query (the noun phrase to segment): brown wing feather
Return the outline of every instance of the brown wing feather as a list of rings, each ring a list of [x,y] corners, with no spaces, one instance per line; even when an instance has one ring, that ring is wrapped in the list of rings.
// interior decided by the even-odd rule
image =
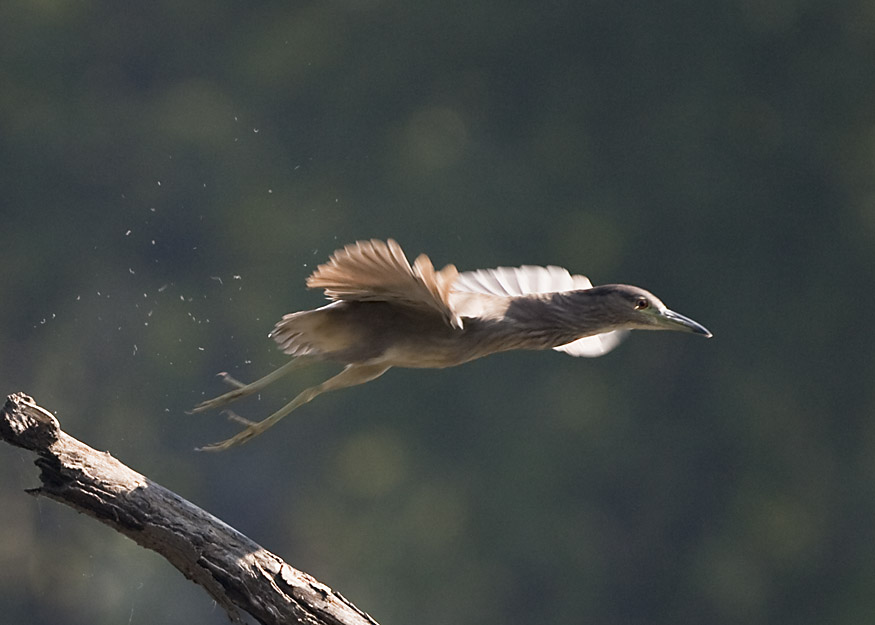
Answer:
[[[398,243],[391,239],[385,242],[373,239],[369,241],[359,241],[334,252],[327,263],[318,266],[306,283],[309,288],[323,288],[327,297],[333,300],[383,301],[440,313],[453,327],[461,327],[461,320],[449,304],[449,291],[458,273],[454,265],[448,265],[439,271],[435,270],[427,255],[420,255],[411,266]]]

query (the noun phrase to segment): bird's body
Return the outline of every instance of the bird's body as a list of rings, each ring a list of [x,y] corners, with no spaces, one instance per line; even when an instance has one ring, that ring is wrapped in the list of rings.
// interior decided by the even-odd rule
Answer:
[[[331,303],[318,309],[286,314],[270,334],[284,352],[296,359],[253,384],[243,385],[226,376],[238,389],[197,405],[195,412],[216,407],[257,391],[300,364],[315,360],[327,360],[347,365],[341,373],[299,394],[292,402],[260,423],[252,423],[234,438],[202,449],[221,450],[252,438],[301,405],[321,393],[370,381],[391,367],[440,368],[458,365],[493,353],[521,349],[533,350],[554,349],[578,356],[599,356],[614,348],[629,329],[664,329],[683,330],[711,336],[703,326],[666,308],[659,299],[643,289],[627,285],[592,286],[588,279],[557,267],[501,268],[460,273],[451,264],[436,272],[427,256],[420,255],[411,267],[396,241],[361,241],[337,251],[306,280],[309,288],[323,288]]]
[[[345,364],[364,365],[381,364],[389,367],[440,368],[458,365],[500,350],[494,345],[500,337],[497,331],[505,324],[501,320],[481,319],[466,319],[463,328],[452,328],[438,315],[425,315],[384,302],[352,302],[340,301],[316,310],[290,315],[275,331],[275,337],[280,341],[283,331],[303,329],[300,340],[307,350],[306,355]]]
[[[416,368],[441,368],[454,366],[494,353],[512,350],[542,350],[563,346],[581,338],[616,329],[603,324],[593,325],[587,318],[567,319],[553,312],[568,295],[556,293],[545,296],[528,296],[506,297],[485,294],[478,296],[481,304],[488,304],[491,314],[462,318],[462,328],[451,327],[441,316],[383,302],[337,301],[318,309],[289,314],[279,323],[271,335],[291,355],[299,356],[306,355],[346,364],[384,364],[388,366]]]

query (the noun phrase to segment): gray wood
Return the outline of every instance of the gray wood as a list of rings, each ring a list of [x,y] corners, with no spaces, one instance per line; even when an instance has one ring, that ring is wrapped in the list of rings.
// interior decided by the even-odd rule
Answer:
[[[188,578],[204,588],[236,623],[241,621],[241,611],[248,613],[264,625],[299,623],[310,625],[377,625],[375,621],[335,591],[303,572],[297,570],[224,522],[123,464],[108,453],[95,450],[62,431],[56,418],[27,395],[19,393],[9,396],[0,414],[0,438],[11,444],[35,452],[42,485],[27,492],[56,500],[98,520],[127,536],[140,545],[162,555]]]

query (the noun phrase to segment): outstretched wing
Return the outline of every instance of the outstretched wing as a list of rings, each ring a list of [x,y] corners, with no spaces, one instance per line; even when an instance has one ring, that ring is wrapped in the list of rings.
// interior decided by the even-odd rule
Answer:
[[[398,243],[390,238],[385,242],[373,239],[369,241],[359,241],[334,252],[327,263],[318,266],[306,283],[309,288],[324,288],[326,297],[333,300],[383,301],[418,309],[427,310],[440,314],[454,327],[461,327],[461,317],[453,311],[449,301],[450,288],[458,273],[454,265],[448,265],[439,271],[435,270],[428,256],[421,254],[411,266]]]
[[[459,274],[453,286],[453,290],[457,291],[479,293],[512,297],[525,295],[587,289],[593,287],[589,279],[581,275],[571,275],[566,269],[555,266],[540,267],[527,265],[518,268],[502,267],[491,269],[482,269]]]
[[[466,316],[486,315],[489,311],[484,307],[491,306],[491,298],[477,298],[466,295],[470,293],[509,297],[587,289],[592,288],[592,284],[587,277],[580,275],[572,275],[566,269],[555,266],[523,266],[517,268],[501,267],[493,269],[483,269],[459,274],[453,286],[451,301],[456,309]],[[575,356],[595,357],[600,356],[614,349],[628,333],[627,331],[613,331],[582,338],[553,349]],[[484,308],[481,312],[478,307]]]

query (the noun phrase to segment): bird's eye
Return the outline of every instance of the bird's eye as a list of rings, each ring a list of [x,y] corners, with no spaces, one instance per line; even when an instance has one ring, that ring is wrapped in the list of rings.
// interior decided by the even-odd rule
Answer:
[[[650,305],[649,301],[646,298],[642,297],[637,299],[634,308],[637,310],[643,310],[648,309]]]

